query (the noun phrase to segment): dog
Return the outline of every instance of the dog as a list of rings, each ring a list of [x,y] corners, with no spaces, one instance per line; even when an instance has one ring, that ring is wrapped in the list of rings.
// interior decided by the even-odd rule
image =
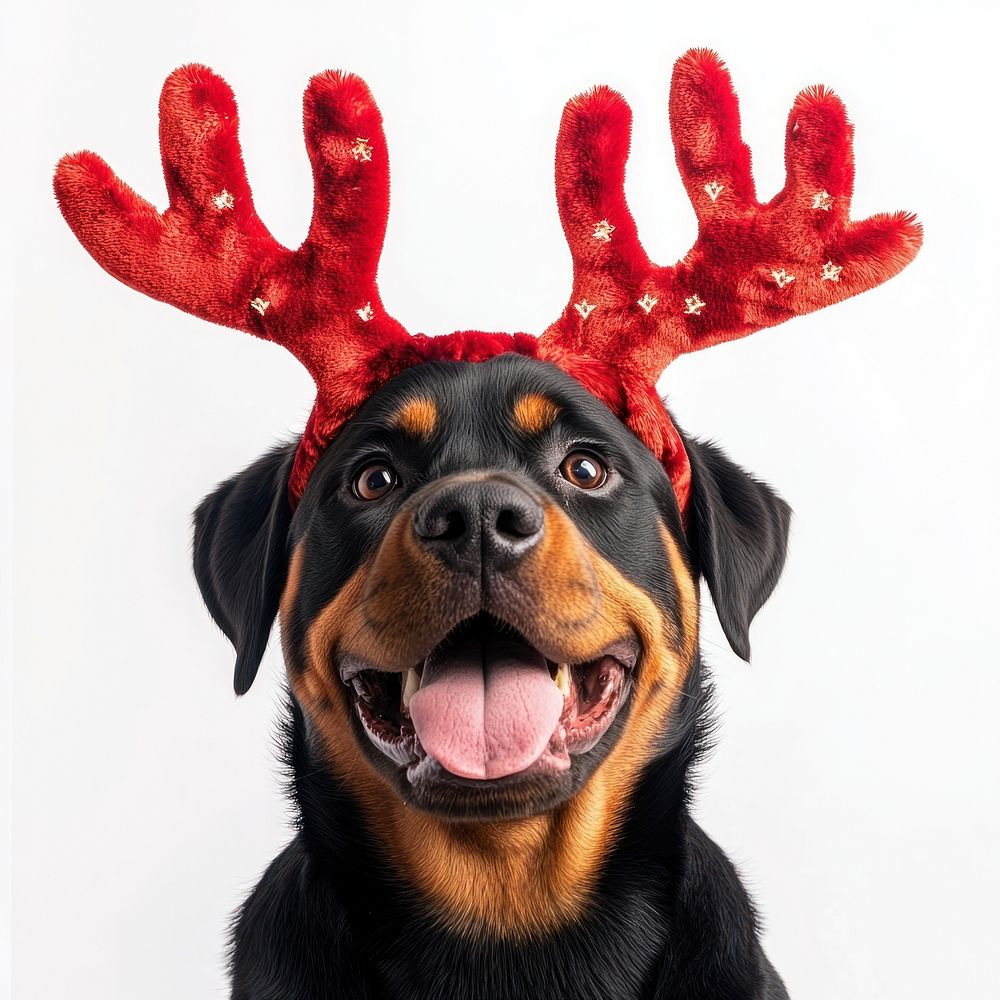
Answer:
[[[757,202],[731,80],[716,54],[694,49],[676,62],[669,105],[679,168],[700,223],[696,246],[674,267],[656,267],[645,254],[623,194],[631,115],[621,95],[600,87],[566,105],[556,147],[556,194],[574,265],[573,293],[562,315],[539,337],[471,331],[413,337],[383,308],[375,278],[388,210],[388,162],[379,112],[362,80],[339,72],[315,76],[305,94],[305,133],[316,184],[314,218],[299,250],[280,247],[256,215],[239,148],[234,96],[206,66],[181,67],[163,85],[160,136],[170,207],[162,214],[127,187],[91,152],[62,159],[55,191],[69,226],[103,267],[133,287],[202,317],[286,346],[313,375],[318,394],[302,437],[272,451],[207,497],[194,515],[194,571],[209,612],[236,647],[235,691],[250,688],[277,618],[287,670],[289,705],[284,742],[299,830],[242,906],[232,933],[232,1000],[605,1000],[780,1000],[788,994],[762,949],[754,909],[729,860],[689,816],[690,785],[711,733],[711,685],[699,651],[700,581],[705,580],[730,645],[748,659],[750,622],[776,586],[786,555],[790,508],[771,488],[735,466],[720,449],[680,433],[654,384],[678,355],[725,342],[869,289],[902,270],[919,249],[920,225],[903,212],[851,222],[852,133],[841,101],[823,87],[804,90],[793,105],[787,136],[788,184],[770,203]]]
[[[749,623],[774,588],[784,563],[790,513],[786,503],[711,445],[685,439],[693,465],[691,519],[685,531],[670,481],[659,463],[614,414],[562,371],[534,359],[505,354],[484,363],[430,363],[401,374],[370,399],[325,452],[293,516],[284,495],[296,443],[275,449],[206,498],[195,516],[194,567],[207,606],[251,671],[278,614],[291,696],[286,740],[300,830],[250,895],[234,927],[233,1000],[311,998],[783,998],[785,991],[760,946],[754,909],[731,864],[687,812],[692,769],[707,746],[712,691],[699,650],[699,578],[705,578],[733,649],[747,657]]]

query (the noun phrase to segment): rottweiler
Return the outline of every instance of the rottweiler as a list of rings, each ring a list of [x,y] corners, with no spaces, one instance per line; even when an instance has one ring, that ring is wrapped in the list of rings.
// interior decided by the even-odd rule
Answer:
[[[669,478],[650,451],[597,399],[552,364],[508,353],[482,363],[430,363],[407,370],[368,400],[323,455],[293,515],[285,494],[297,442],[275,449],[205,499],[195,517],[194,568],[209,611],[237,647],[243,688],[251,680],[276,615],[291,687],[286,747],[300,829],[246,901],[234,929],[233,1000],[356,998],[769,998],[787,996],[760,945],[754,908],[728,859],[688,814],[691,770],[707,746],[712,689],[699,650],[699,578],[706,579],[726,634],[739,654],[748,656],[748,626],[777,583],[785,557],[790,509],[769,487],[741,470],[714,446],[686,438],[693,492],[685,531]]]
[[[676,63],[669,106],[679,168],[700,224],[696,246],[673,268],[654,265],[643,250],[623,193],[631,116],[622,96],[600,87],[566,105],[556,147],[556,198],[574,262],[570,303],[541,337],[471,331],[413,338],[382,306],[375,277],[388,211],[388,162],[379,112],[364,82],[348,73],[320,73],[305,92],[305,134],[317,191],[308,237],[295,252],[279,245],[256,215],[239,148],[235,97],[207,67],[183,66],[167,79],[161,100],[161,147],[171,207],[161,214],[87,151],[62,159],[55,190],[68,224],[99,263],[127,284],[197,315],[286,346],[317,382],[316,402],[301,438],[273,450],[208,496],[195,513],[194,571],[210,613],[236,647],[235,691],[249,689],[277,619],[288,671],[288,713],[284,744],[299,830],[240,909],[232,937],[232,1000],[780,1000],[787,992],[762,950],[755,911],[730,862],[689,815],[691,780],[711,733],[711,684],[699,651],[700,580],[705,580],[732,649],[748,659],[750,622],[774,589],[786,558],[789,506],[720,451],[677,430],[654,384],[676,356],[724,342],[872,288],[901,270],[920,247],[920,226],[904,212],[851,222],[852,134],[842,103],[823,87],[801,92],[788,119],[786,188],[768,203],[757,202],[729,72],[713,52],[693,49]]]

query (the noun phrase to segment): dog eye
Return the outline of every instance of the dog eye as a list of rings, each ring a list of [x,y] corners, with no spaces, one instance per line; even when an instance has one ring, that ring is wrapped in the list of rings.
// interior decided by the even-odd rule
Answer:
[[[397,483],[397,474],[391,466],[383,462],[376,462],[365,467],[358,475],[354,484],[355,495],[360,499],[367,501],[372,501],[380,499],[389,493]]]
[[[572,452],[564,459],[560,467],[560,473],[568,481],[580,489],[591,490],[599,487],[607,481],[607,470],[601,461],[591,453],[585,452]]]

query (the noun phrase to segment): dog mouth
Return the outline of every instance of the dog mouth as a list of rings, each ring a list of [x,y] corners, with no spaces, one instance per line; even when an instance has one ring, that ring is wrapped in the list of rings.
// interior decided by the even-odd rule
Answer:
[[[571,767],[571,757],[591,751],[610,728],[630,692],[639,648],[633,637],[622,638],[584,662],[568,663],[550,648],[547,656],[501,619],[482,613],[462,622],[417,665],[398,671],[379,670],[355,661],[341,662],[339,669],[360,724],[374,748],[405,771],[412,782],[440,766],[448,775],[477,782],[566,772]]]

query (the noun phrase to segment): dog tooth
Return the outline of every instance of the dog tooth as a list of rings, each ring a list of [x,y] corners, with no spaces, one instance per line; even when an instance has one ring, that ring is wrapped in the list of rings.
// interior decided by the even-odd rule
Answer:
[[[408,715],[410,701],[413,695],[420,688],[420,674],[413,668],[409,668],[406,673],[403,683],[402,690],[402,705],[403,709]]]
[[[570,668],[568,664],[559,664],[554,680],[555,683],[564,697],[568,697],[571,693],[570,680]]]

